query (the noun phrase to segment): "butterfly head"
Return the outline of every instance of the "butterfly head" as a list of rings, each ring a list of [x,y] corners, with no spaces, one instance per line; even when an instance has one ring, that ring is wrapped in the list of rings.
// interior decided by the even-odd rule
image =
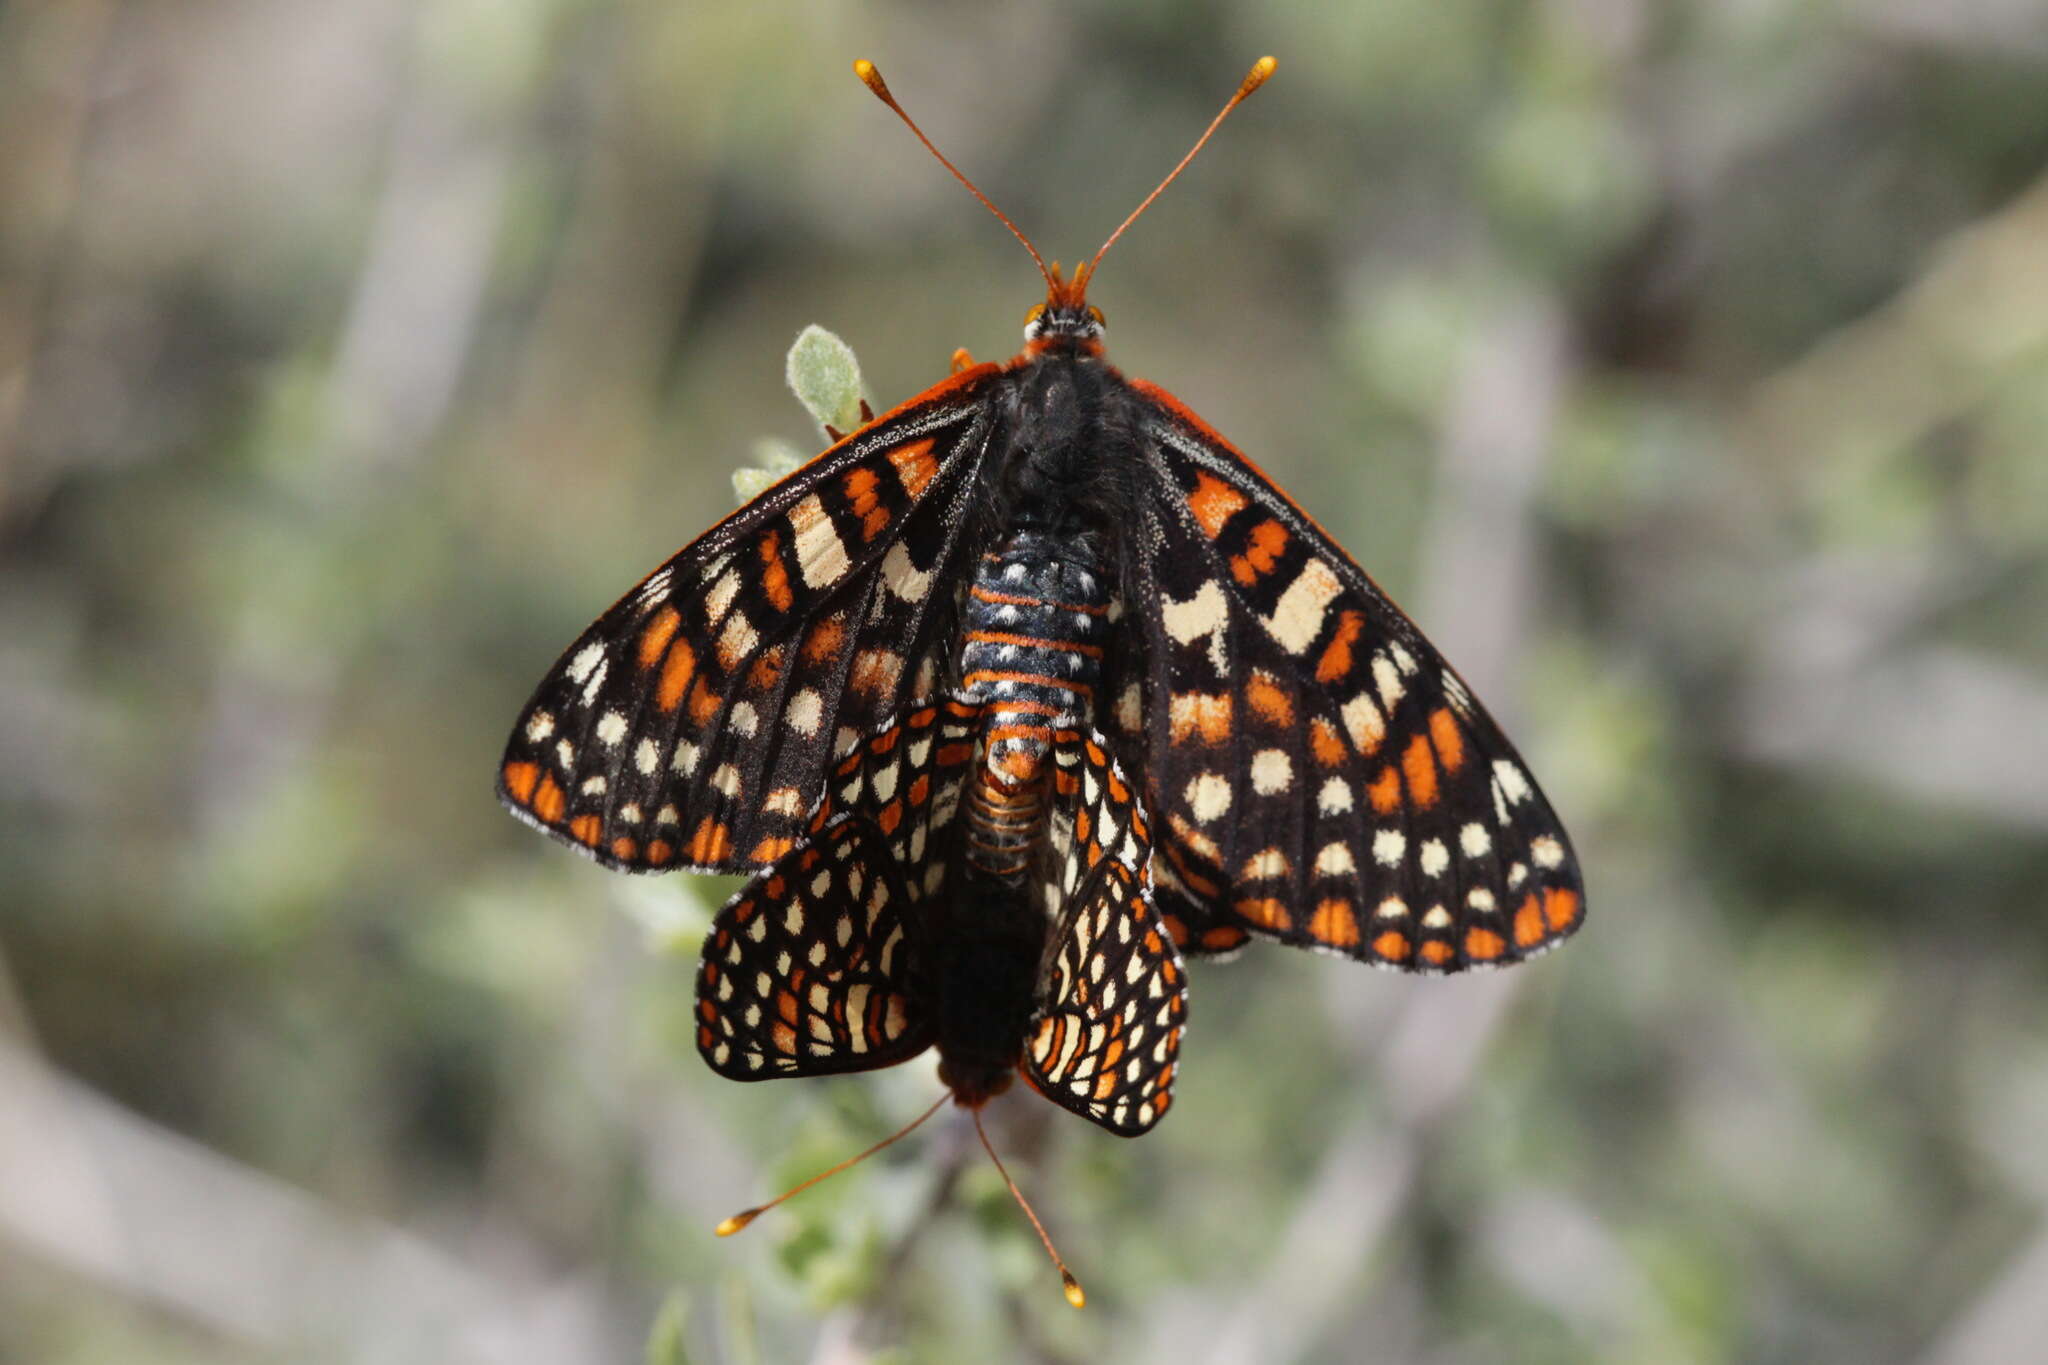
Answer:
[[[1087,266],[1077,270],[1072,279],[1062,279],[1059,262],[1054,262],[1048,273],[1048,296],[1044,302],[1033,306],[1025,318],[1024,337],[1028,350],[1034,353],[1055,347],[1080,350],[1088,354],[1100,354],[1105,322],[1102,310],[1087,302],[1085,295],[1088,278]]]

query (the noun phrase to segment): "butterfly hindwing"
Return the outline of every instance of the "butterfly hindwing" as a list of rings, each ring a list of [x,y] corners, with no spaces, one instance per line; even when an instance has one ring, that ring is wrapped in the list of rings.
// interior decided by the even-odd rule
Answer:
[[[1173,943],[1153,910],[1142,878],[1117,857],[1103,858],[1064,910],[1048,948],[1042,975],[1042,1001],[1028,1028],[1023,1067],[1037,1089],[1058,1104],[1123,1137],[1148,1132],[1171,1105],[1171,1088],[1186,1017],[1186,973]]]
[[[962,372],[856,432],[746,505],[684,549],[603,615],[568,649],[539,686],[513,730],[500,768],[499,795],[517,815],[611,867],[626,870],[753,871],[788,852],[813,806],[832,758],[939,685],[946,585],[958,576],[964,515],[994,423],[989,400],[998,367],[982,365]]]
[[[1584,912],[1580,875],[1562,826],[1505,737],[1433,647],[1350,558],[1243,457],[1161,389],[1135,383],[1148,412],[1142,435],[1148,488],[1137,578],[1154,597],[1139,608],[1152,672],[1143,724],[1147,796],[1158,826],[1157,893],[1161,909],[1190,951],[1234,946],[1246,933],[1334,951],[1380,965],[1439,972],[1512,962],[1548,948],[1577,928]]]
[[[919,977],[921,944],[914,901],[880,832],[866,818],[843,817],[754,877],[718,914],[703,947],[697,982],[698,1045],[706,1061],[718,1074],[741,1080],[836,1074],[890,1066],[911,1059],[931,1044],[935,1035]]]

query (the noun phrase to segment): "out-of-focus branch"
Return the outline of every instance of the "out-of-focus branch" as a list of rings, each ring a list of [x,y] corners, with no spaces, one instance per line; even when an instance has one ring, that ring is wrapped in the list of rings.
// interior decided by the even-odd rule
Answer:
[[[579,1276],[544,1285],[509,1285],[486,1280],[411,1233],[338,1210],[147,1121],[44,1065],[15,1041],[0,1039],[0,1234],[18,1253],[56,1264],[115,1295],[164,1310],[247,1347],[287,1351],[313,1341],[348,1341],[356,1359],[384,1359],[403,1342],[410,1353],[470,1365],[520,1365],[622,1358],[613,1326],[621,1319],[601,1284]]]

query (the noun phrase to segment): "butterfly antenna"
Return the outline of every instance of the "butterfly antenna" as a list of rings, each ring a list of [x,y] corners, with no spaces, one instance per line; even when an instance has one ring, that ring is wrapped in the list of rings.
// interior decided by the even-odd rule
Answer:
[[[1086,1300],[1082,1286],[1063,1261],[1038,1217],[995,1151],[982,1126],[979,1108],[972,1111],[977,1134],[1013,1196],[1030,1221],[1062,1279],[1064,1294],[1068,1302],[1077,1309],[1084,1307]]]
[[[882,1149],[907,1136],[931,1117],[951,1095],[943,1093],[934,1104],[906,1126],[863,1151],[802,1182],[769,1202],[746,1210],[725,1219],[716,1227],[716,1234],[721,1237],[729,1236],[741,1230],[763,1213],[824,1180],[866,1159]]]
[[[903,121],[926,148],[962,185],[1009,229],[1029,253],[1045,278],[1050,291],[1055,285],[1055,278],[1032,243],[1010,219],[951,162],[938,150],[897,102],[889,90],[879,70],[868,59],[857,59],[853,64],[855,73],[869,89]]]
[[[1162,181],[1113,232],[1098,251],[1076,275],[1076,281],[1084,282],[1090,277],[1101,258],[1130,225],[1143,213],[1190,163],[1233,109],[1268,79],[1277,68],[1277,60],[1269,55],[1260,58],[1252,67],[1235,93],[1217,114],[1191,149]]]

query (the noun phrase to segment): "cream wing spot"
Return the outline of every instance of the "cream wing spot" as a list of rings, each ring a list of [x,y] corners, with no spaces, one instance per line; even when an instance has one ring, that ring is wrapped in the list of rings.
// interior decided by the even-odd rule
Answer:
[[[1254,791],[1261,795],[1273,795],[1287,790],[1292,782],[1291,760],[1285,751],[1275,748],[1260,751],[1254,755],[1251,766],[1251,777]]]
[[[1460,831],[1460,846],[1467,857],[1476,859],[1485,856],[1491,849],[1491,837],[1481,824],[1474,822],[1465,824]]]
[[[1229,782],[1217,772],[1205,772],[1190,780],[1184,792],[1184,799],[1188,808],[1198,822],[1207,823],[1218,819],[1229,809],[1231,802],[1231,791]]]
[[[793,506],[789,514],[789,521],[794,534],[800,572],[806,584],[813,588],[823,588],[837,582],[849,569],[849,561],[845,547],[818,495],[812,494]]]
[[[796,693],[790,700],[784,711],[785,720],[791,729],[804,736],[813,736],[817,734],[822,717],[823,698],[815,689],[805,688]]]
[[[1342,583],[1322,559],[1310,559],[1282,595],[1272,615],[1264,620],[1269,632],[1291,654],[1302,654],[1321,634],[1328,604],[1342,592]]]
[[[1432,838],[1422,844],[1419,857],[1420,866],[1425,875],[1432,877],[1440,876],[1450,864],[1450,854],[1441,840]]]
[[[1382,866],[1390,868],[1398,867],[1406,855],[1406,836],[1399,830],[1384,828],[1375,833],[1373,845],[1374,860]]]
[[[1353,809],[1353,798],[1349,787],[1341,778],[1333,776],[1324,781],[1318,793],[1318,810],[1325,815],[1337,815]]]

